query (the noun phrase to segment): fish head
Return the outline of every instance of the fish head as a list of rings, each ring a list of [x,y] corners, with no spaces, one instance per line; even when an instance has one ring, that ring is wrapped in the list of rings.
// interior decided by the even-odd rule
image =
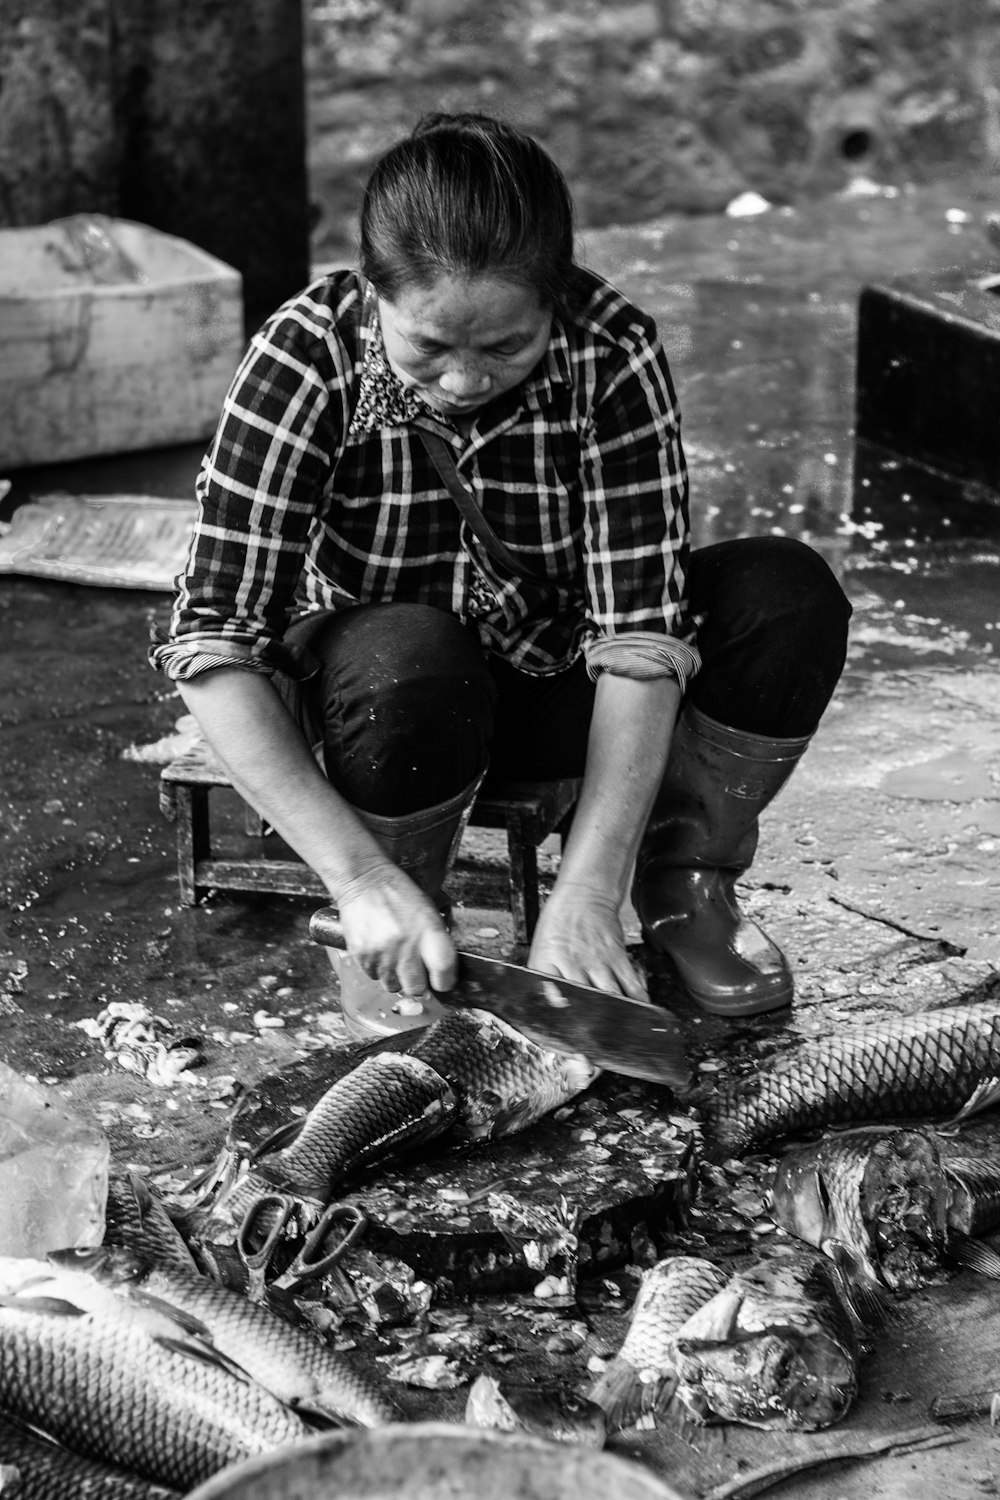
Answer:
[[[849,1352],[819,1330],[806,1331],[795,1327],[775,1328],[747,1335],[737,1335],[722,1343],[678,1339],[679,1373],[683,1383],[701,1393],[712,1412],[721,1418],[759,1427],[817,1431],[839,1420],[847,1411],[856,1392],[856,1368]]]
[[[72,1247],[50,1251],[47,1255],[51,1265],[63,1270],[83,1272],[106,1285],[140,1280],[149,1268],[149,1262],[136,1252],[123,1246],[100,1245],[95,1247]]]

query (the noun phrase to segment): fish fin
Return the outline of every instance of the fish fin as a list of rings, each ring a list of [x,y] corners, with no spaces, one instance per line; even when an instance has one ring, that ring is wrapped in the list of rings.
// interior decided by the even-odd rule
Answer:
[[[162,1333],[152,1334],[152,1341],[165,1350],[183,1357],[197,1360],[211,1367],[223,1370],[235,1378],[249,1384],[253,1383],[251,1377],[243,1367],[225,1355],[213,1345],[196,1341],[192,1338],[176,1337]]]
[[[621,1355],[617,1355],[610,1362],[589,1393],[588,1399],[603,1409],[608,1427],[625,1429],[641,1423],[645,1426],[655,1425],[668,1409],[677,1386],[678,1376],[674,1370],[665,1371],[651,1379],[644,1378],[644,1373]]]
[[[950,1233],[947,1242],[947,1255],[948,1259],[981,1275],[994,1279],[1000,1280],[1000,1254],[985,1241],[961,1234]]]
[[[186,1336],[205,1341],[210,1345],[214,1344],[210,1327],[185,1309],[154,1294],[132,1288],[127,1292],[127,1301],[162,1317],[174,1324]]]
[[[39,1295],[26,1297],[14,1296],[0,1296],[0,1306],[42,1315],[74,1317],[85,1316],[87,1311],[62,1298]]]
[[[527,1096],[514,1097],[504,1104],[500,1094],[495,1091],[482,1091],[476,1111],[470,1112],[464,1123],[469,1138],[473,1140],[489,1140],[518,1133],[534,1120],[537,1114],[537,1105]]]
[[[813,1174],[817,1195],[825,1217],[829,1220],[833,1213],[833,1205],[825,1175],[821,1168],[817,1166],[813,1170]]]
[[[125,1177],[141,1222],[145,1225],[146,1221],[155,1208],[155,1201],[147,1183],[141,1175],[133,1171],[126,1171]]]
[[[879,1281],[865,1257],[842,1241],[832,1239],[824,1241],[823,1251],[833,1263],[835,1285],[848,1309],[864,1328],[881,1328],[892,1322],[896,1314],[895,1306],[888,1291]]]
[[[995,1105],[1000,1103],[1000,1077],[995,1076],[981,1080],[957,1114],[944,1123],[943,1128],[950,1128]]]
[[[251,1164],[256,1164],[264,1157],[279,1153],[287,1149],[298,1139],[305,1125],[307,1116],[292,1120],[278,1127],[254,1147],[251,1159]]]
[[[288,1403],[294,1411],[312,1424],[328,1427],[352,1429],[364,1425],[323,1403],[319,1398],[310,1399],[306,1398],[294,1400]]]

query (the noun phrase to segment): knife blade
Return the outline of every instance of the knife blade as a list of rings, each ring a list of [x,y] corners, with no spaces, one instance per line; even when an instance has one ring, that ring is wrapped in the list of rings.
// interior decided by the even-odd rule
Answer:
[[[478,1008],[496,1015],[540,1045],[561,1053],[579,1053],[601,1069],[663,1085],[682,1095],[693,1084],[682,1032],[674,1015],[658,1006],[576,983],[501,960],[460,952],[457,982],[449,992],[433,992],[443,1004],[464,1008]]]

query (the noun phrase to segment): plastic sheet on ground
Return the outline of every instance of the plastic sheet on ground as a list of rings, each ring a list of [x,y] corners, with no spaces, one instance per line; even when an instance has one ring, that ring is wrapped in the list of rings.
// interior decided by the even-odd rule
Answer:
[[[175,576],[181,570],[196,515],[196,503],[192,500],[130,495],[76,496],[50,493],[20,506],[9,523],[0,525],[0,573],[17,573],[103,587],[116,587],[171,592]]]

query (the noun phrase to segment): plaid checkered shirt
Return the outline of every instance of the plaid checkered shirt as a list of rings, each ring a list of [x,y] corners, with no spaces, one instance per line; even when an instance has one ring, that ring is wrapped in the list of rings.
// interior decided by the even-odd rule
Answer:
[[[399,382],[385,359],[375,294],[357,273],[346,271],[323,277],[278,310],[253,338],[231,385],[217,431],[198,478],[199,511],[168,631],[150,650],[151,664],[176,680],[222,665],[302,676],[307,668],[281,642],[290,619],[306,611],[385,601],[421,602],[453,613],[476,629],[484,648],[532,675],[558,672],[584,652],[591,675],[606,670],[640,678],[674,674],[683,685],[700,666],[686,600],[687,480],[673,383],[654,323],[599,276],[581,272],[582,293],[572,314],[555,318],[546,352],[527,380],[485,407],[471,435],[465,437]],[[533,577],[512,576],[469,531],[418,437],[420,423],[443,434],[488,523]]]

